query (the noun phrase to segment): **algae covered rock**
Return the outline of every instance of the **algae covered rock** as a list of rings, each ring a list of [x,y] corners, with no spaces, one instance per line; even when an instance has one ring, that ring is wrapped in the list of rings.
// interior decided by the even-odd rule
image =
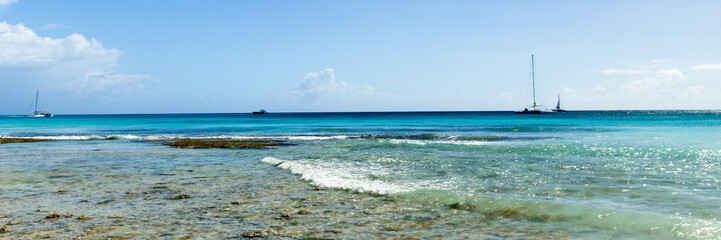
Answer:
[[[51,140],[41,139],[23,138],[0,138],[0,144],[13,143],[21,143],[34,142],[49,141]]]
[[[247,149],[252,148],[263,148],[275,146],[290,145],[289,143],[284,142],[275,140],[263,139],[228,140],[208,139],[183,139],[174,141],[164,142],[163,145],[171,146],[177,148],[196,149],[219,148]]]
[[[459,210],[470,210],[478,208],[476,207],[478,206],[467,204],[462,204],[457,202],[455,203],[447,205],[452,209]]]
[[[269,234],[269,232],[267,231],[257,231],[253,232],[247,232],[242,234],[243,237],[246,238],[263,238],[268,236]]]
[[[187,199],[191,198],[191,196],[187,194],[180,194],[182,195],[175,196],[175,199]]]

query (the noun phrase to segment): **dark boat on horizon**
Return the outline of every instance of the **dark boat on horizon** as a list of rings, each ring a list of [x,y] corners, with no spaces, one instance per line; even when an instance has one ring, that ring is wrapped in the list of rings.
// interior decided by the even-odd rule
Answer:
[[[268,112],[264,109],[260,109],[262,110],[252,112],[252,114],[268,114]]]

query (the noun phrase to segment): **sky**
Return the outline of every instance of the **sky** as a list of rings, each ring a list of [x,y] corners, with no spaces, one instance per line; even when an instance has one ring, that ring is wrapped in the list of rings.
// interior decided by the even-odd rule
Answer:
[[[476,111],[519,110],[531,104],[531,54],[535,56],[537,102],[552,108],[560,94],[563,107],[572,110],[721,109],[721,5],[721,1],[666,1],[662,0],[590,1],[404,1],[269,0],[257,1],[192,1],[0,0],[0,115],[24,114],[31,110],[36,91],[40,92],[39,109],[58,114],[168,113],[223,113],[248,112],[265,109],[271,112],[415,111]]]

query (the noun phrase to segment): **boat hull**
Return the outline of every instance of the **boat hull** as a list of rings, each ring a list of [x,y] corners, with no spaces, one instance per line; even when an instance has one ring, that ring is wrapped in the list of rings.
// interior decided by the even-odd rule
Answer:
[[[51,117],[54,115],[50,114],[29,114],[25,116],[30,117],[37,118],[44,117]]]
[[[527,111],[516,111],[513,113],[518,114],[551,114],[555,112],[553,112],[537,110],[529,110]]]

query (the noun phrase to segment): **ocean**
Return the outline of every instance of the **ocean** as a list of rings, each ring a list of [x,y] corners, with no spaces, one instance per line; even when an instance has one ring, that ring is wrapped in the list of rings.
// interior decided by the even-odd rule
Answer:
[[[0,137],[41,139],[54,141],[0,144],[0,226],[8,229],[0,238],[17,239],[55,238],[122,239],[217,239],[262,237],[268,239],[721,239],[721,111],[575,111],[544,115],[525,115],[508,112],[422,112],[219,114],[78,115],[60,115],[50,118],[0,117]],[[259,149],[186,149],[167,146],[162,143],[179,139],[275,140],[285,144]]]

